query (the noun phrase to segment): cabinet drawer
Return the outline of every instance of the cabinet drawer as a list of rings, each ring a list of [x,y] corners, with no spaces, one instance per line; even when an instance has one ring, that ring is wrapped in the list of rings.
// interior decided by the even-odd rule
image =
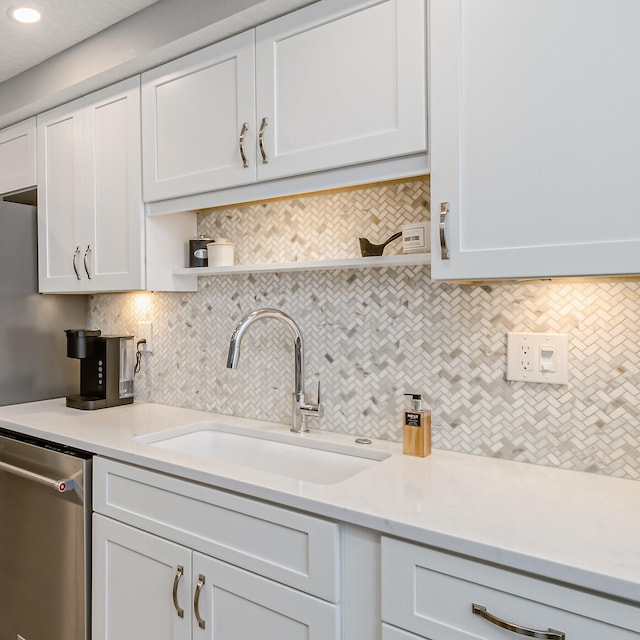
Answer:
[[[332,602],[339,601],[338,563],[339,555],[339,528],[335,523],[194,483],[97,457],[94,462],[94,510],[100,513],[285,584]]]
[[[490,614],[500,619],[522,627],[544,631],[550,629],[565,633],[566,639],[606,638],[610,640],[636,640],[640,631],[640,611],[637,607],[504,569],[390,538],[382,538],[382,616],[384,621],[424,636],[444,640],[507,640],[518,635],[501,628],[472,611],[472,604],[481,605]]]

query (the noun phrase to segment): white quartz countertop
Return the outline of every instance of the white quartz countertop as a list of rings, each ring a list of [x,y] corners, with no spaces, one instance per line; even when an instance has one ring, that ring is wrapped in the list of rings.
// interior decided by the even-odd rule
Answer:
[[[0,427],[93,452],[108,457],[378,531],[499,564],[640,603],[640,482],[437,450],[426,459],[403,456],[400,444],[374,441],[371,448],[390,453],[390,457],[334,485],[303,482],[252,469],[160,448],[134,440],[138,436],[201,422],[217,422],[289,434],[286,426],[161,405],[140,403],[96,411],[82,411],[66,408],[64,398],[0,408]],[[299,437],[352,445],[355,437],[318,431]]]

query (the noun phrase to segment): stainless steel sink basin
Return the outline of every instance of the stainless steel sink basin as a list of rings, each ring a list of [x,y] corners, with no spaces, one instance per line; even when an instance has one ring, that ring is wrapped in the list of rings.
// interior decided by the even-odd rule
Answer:
[[[366,445],[351,445],[320,441],[309,438],[257,429],[243,428],[212,422],[203,422],[162,432],[139,436],[135,440],[140,443],[202,458],[209,459],[302,481],[323,484],[337,483],[388,458],[390,454],[374,449],[366,449]]]

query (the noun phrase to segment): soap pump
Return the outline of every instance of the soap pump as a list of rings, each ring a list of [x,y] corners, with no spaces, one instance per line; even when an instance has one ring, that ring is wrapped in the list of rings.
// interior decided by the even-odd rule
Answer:
[[[421,394],[407,394],[403,394],[411,398],[411,408],[403,411],[403,454],[421,457],[425,457],[431,454],[431,410],[423,407]]]

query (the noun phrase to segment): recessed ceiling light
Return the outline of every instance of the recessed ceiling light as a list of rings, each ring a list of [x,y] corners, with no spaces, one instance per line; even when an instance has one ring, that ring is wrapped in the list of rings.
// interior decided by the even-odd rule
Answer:
[[[24,23],[30,24],[38,22],[41,18],[40,12],[35,9],[28,7],[17,7],[10,9],[9,14],[12,18],[19,22]]]

